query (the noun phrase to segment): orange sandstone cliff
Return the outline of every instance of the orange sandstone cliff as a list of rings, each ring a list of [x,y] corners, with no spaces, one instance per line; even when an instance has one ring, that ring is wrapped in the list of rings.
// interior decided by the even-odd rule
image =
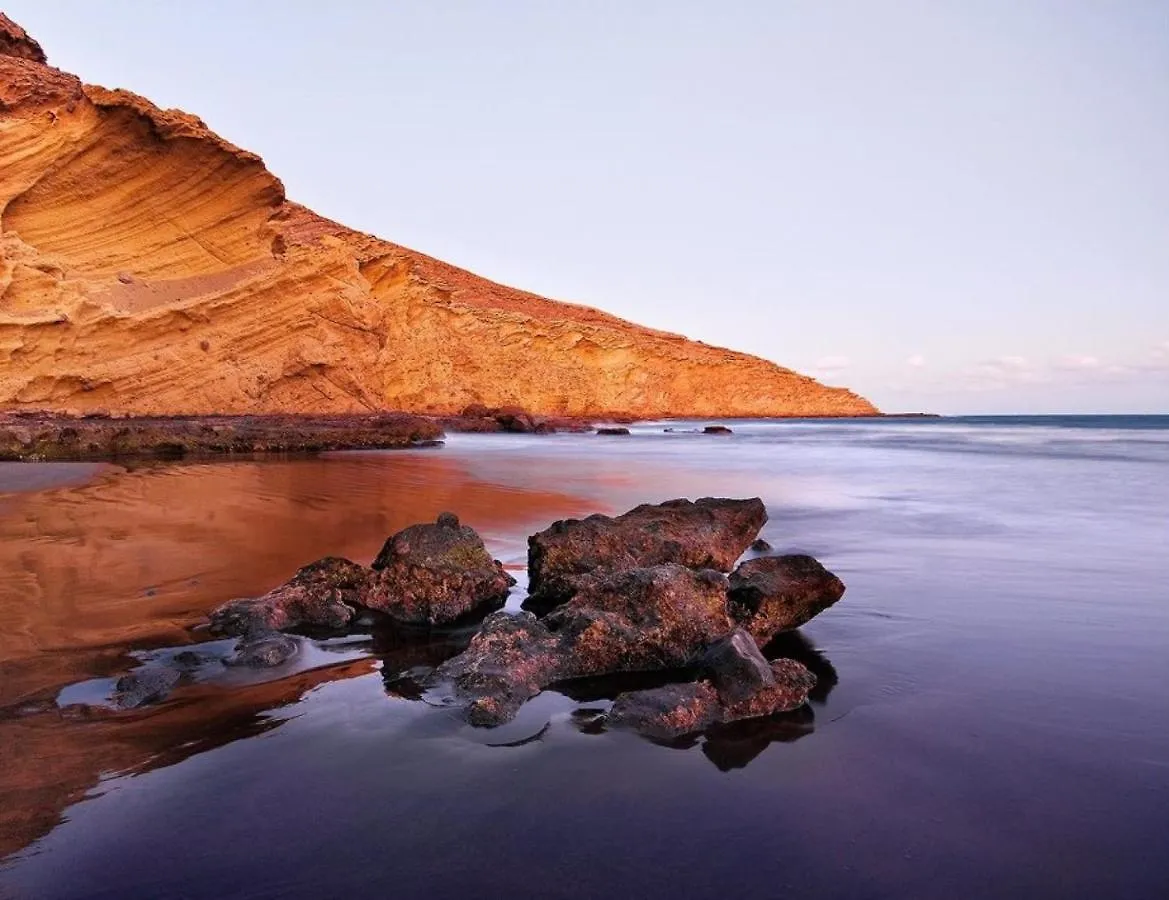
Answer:
[[[256,155],[232,146],[186,112],[159,109],[135,94],[88,85],[48,65],[38,43],[0,13],[0,408],[99,409],[129,413],[338,412],[389,409],[451,414],[474,402],[561,415],[711,416],[865,415],[877,412],[865,399],[757,358],[645,328],[588,307],[556,302],[496,284],[406,248],[346,228],[286,199],[283,186]]]

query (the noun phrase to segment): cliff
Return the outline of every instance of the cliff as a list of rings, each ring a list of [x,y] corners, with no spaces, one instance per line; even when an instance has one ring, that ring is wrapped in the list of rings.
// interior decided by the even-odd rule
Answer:
[[[93,86],[47,65],[40,46],[0,14],[0,406],[77,410],[100,409],[138,414],[398,410],[451,414],[474,402],[561,415],[713,416],[863,415],[877,412],[865,399],[760,359],[645,328],[588,307],[557,302],[499,285],[409,249],[346,228],[292,202],[258,156],[235,147],[184,111],[162,110],[135,94]]]

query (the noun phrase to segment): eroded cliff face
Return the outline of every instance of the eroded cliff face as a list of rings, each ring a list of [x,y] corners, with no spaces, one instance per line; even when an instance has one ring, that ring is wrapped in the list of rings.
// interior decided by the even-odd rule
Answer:
[[[145,413],[334,412],[392,409],[451,414],[472,403],[520,406],[541,414],[665,416],[863,415],[876,412],[866,400],[763,360],[638,326],[591,308],[549,300],[502,286],[410,250],[346,228],[287,200],[282,185],[257,156],[230,145],[186,112],[159,109],[134,93],[91,86],[46,64],[39,45],[0,14],[0,406]]]

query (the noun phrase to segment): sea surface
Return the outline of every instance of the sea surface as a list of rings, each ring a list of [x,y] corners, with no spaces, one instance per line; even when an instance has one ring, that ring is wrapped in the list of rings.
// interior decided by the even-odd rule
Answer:
[[[641,423],[629,437],[454,435],[443,449],[143,466],[0,464],[0,898],[268,898],[364,895],[404,898],[725,898],[1169,898],[1169,416],[733,421],[729,437],[684,433],[705,423]],[[522,600],[527,536],[558,519],[682,496],[763,497],[771,517],[762,534],[780,552],[811,552],[848,584],[844,600],[771,650],[803,660],[820,678],[808,708],[663,745],[604,728],[602,714],[623,682],[569,684],[533,699],[511,725],[475,730],[416,688],[413,676],[460,650],[471,630],[426,633],[381,627],[347,640],[305,641],[296,662],[259,674],[200,664],[166,702],[133,711],[109,708],[117,676],[207,641],[205,613],[231,597],[258,595],[324,554],[369,562],[392,531],[454,510],[521,579],[508,608]]]

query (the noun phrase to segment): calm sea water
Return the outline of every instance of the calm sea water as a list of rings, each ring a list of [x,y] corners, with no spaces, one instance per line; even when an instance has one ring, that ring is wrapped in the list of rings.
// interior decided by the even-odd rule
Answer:
[[[0,616],[0,845],[0,897],[314,897],[361,893],[407,898],[505,897],[1166,898],[1169,882],[1169,417],[982,418],[835,422],[733,422],[732,437],[663,432],[695,423],[638,424],[632,436],[454,436],[442,451],[336,454],[321,459],[84,470],[0,467]],[[619,683],[572,685],[540,695],[510,726],[475,731],[413,690],[410,675],[458,651],[467,633],[419,635],[384,630],[356,640],[307,644],[298,665],[247,679],[205,667],[166,704],[118,714],[100,705],[118,673],[205,636],[192,626],[217,602],[270,588],[312,558],[339,552],[367,563],[389,531],[451,508],[483,532],[491,550],[522,576],[526,535],[565,515],[619,511],[641,502],[700,495],[764,497],[771,517],[763,535],[780,551],[812,552],[849,585],[844,599],[776,650],[803,659],[821,678],[811,706],[793,715],[727,728],[668,747],[595,727]]]

